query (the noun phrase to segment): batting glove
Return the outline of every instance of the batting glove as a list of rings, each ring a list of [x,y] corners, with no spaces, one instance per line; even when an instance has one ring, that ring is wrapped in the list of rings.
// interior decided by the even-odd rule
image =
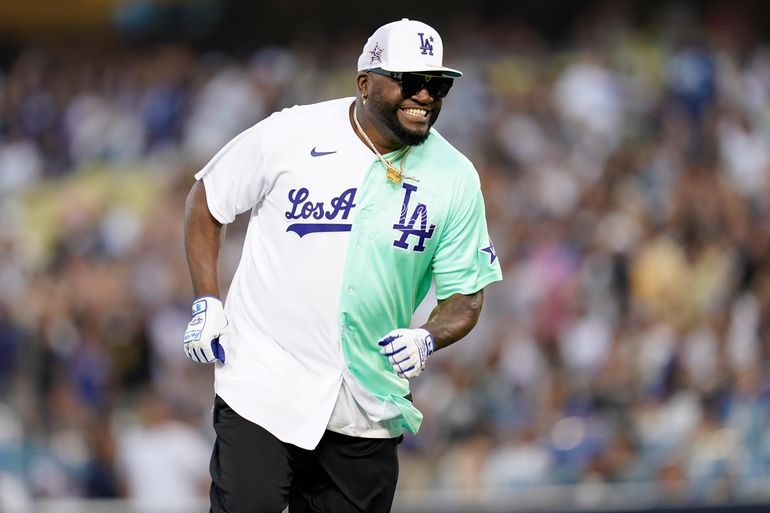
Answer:
[[[419,328],[417,329],[395,329],[379,340],[380,353],[387,357],[389,362],[398,376],[409,379],[417,377],[424,369],[428,358],[434,351],[435,345],[433,336],[425,329]]]
[[[184,351],[189,358],[200,363],[213,363],[216,359],[224,363],[226,354],[225,348],[226,340],[229,336],[228,322],[225,315],[222,303],[219,299],[212,297],[203,297],[194,301],[192,308],[192,318],[188,325],[184,335]]]

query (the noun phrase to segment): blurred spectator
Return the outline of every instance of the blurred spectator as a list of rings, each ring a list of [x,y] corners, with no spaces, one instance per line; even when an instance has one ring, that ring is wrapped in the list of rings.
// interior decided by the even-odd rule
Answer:
[[[33,141],[23,138],[19,132],[11,131],[0,145],[0,197],[23,191],[38,181],[42,175],[44,160],[37,146]]]
[[[485,486],[500,487],[520,487],[531,485],[545,484],[549,482],[549,473],[554,462],[546,445],[539,441],[537,435],[531,428],[527,427],[516,433],[507,440],[502,441],[495,450],[486,460],[483,466],[481,478]]]
[[[125,481],[127,495],[140,511],[151,513],[168,513],[190,511],[191,506],[207,494],[209,486],[208,463],[210,456],[210,442],[193,427],[172,417],[169,405],[152,391],[146,390],[140,394],[137,406],[138,424],[118,427],[117,440],[118,449],[117,462],[119,473]]]

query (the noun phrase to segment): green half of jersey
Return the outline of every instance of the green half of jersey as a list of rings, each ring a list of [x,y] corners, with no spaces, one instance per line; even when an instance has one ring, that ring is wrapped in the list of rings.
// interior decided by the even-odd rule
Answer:
[[[431,280],[435,278],[437,298],[443,300],[454,294],[473,294],[491,282],[502,280],[501,268],[488,234],[483,200],[477,173],[470,162],[434,131],[426,142],[410,151],[404,164],[404,174],[413,178],[398,184],[387,181],[382,163],[374,159],[356,196],[356,216],[353,221],[341,291],[340,316],[343,352],[350,371],[369,393],[382,402],[384,410],[395,410],[400,413],[402,426],[412,433],[416,433],[422,421],[422,414],[407,397],[409,393],[409,381],[397,376],[385,357],[379,353],[378,340],[393,329],[409,327],[414,312],[429,290]]]

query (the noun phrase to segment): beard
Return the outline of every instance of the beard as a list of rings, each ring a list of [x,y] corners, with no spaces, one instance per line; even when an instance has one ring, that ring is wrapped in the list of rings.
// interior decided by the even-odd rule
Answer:
[[[417,146],[425,142],[429,135],[430,129],[436,121],[440,111],[440,107],[431,108],[428,130],[424,134],[411,132],[405,128],[399,120],[397,114],[399,109],[398,105],[389,104],[379,95],[369,95],[369,101],[375,114],[380,120],[404,145]]]

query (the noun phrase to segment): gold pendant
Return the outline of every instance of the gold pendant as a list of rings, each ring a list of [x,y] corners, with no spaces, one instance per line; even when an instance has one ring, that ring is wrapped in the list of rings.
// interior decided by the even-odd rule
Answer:
[[[386,173],[387,179],[394,183],[394,184],[398,184],[402,182],[403,177],[402,173],[393,166],[387,166],[387,170]]]

